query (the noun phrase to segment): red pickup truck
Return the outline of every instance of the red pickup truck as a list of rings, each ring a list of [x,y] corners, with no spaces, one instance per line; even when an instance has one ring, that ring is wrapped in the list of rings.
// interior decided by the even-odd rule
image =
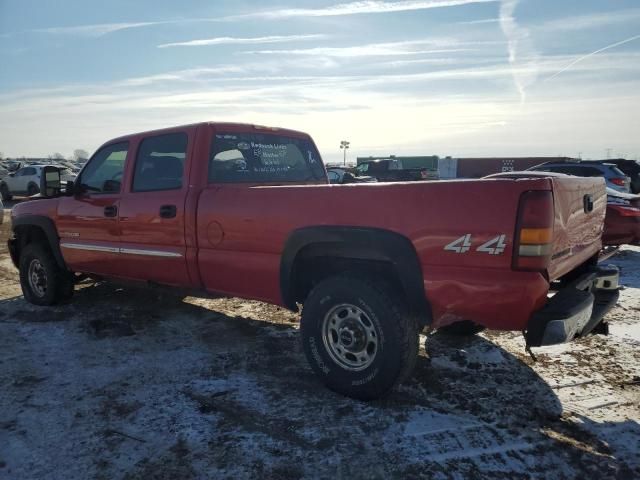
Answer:
[[[384,395],[410,374],[417,355],[419,331],[467,325],[524,332],[528,346],[550,345],[603,329],[602,317],[616,301],[618,271],[596,266],[606,206],[605,185],[600,178],[508,178],[460,181],[329,185],[319,152],[309,135],[291,130],[225,123],[203,123],[123,136],[105,143],[89,160],[75,182],[62,189],[53,171],[46,175],[42,199],[19,204],[12,211],[11,257],[19,270],[25,299],[37,305],[48,305],[70,299],[78,276],[141,282],[221,295],[257,299],[297,311],[302,304],[301,337],[310,366],[331,389],[364,400]]]

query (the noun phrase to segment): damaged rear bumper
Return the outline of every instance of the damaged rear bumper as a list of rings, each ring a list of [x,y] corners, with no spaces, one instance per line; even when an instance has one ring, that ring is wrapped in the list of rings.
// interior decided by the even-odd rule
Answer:
[[[525,332],[527,347],[537,347],[558,344],[568,342],[579,336],[584,336],[590,333],[608,333],[607,324],[602,322],[604,316],[617,302],[619,294],[618,288],[619,272],[617,267],[608,265],[595,267],[593,271],[587,273],[575,280],[555,294],[542,309],[533,314]]]

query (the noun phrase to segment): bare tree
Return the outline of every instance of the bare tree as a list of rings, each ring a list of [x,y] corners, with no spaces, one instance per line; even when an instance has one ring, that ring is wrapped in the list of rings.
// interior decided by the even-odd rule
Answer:
[[[75,161],[88,159],[89,155],[89,154],[86,150],[82,149],[75,149],[73,153],[73,158]]]
[[[61,153],[57,152],[55,152],[52,156],[53,159],[56,160],[60,160],[64,159],[64,157]]]

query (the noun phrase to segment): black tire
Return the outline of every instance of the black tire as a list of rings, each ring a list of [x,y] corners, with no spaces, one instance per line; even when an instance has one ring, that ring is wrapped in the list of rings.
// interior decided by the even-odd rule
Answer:
[[[329,389],[344,395],[361,400],[372,400],[388,394],[395,386],[403,381],[412,373],[418,354],[418,328],[416,319],[407,313],[399,296],[380,279],[369,280],[355,275],[342,275],[325,279],[313,289],[304,303],[301,322],[301,335],[305,354],[311,367]],[[367,344],[357,355],[365,355],[369,360],[356,366],[345,366],[345,362],[360,362],[361,360],[344,346],[350,340],[344,336],[351,337],[351,347]],[[357,322],[366,332],[359,336],[357,326],[352,329],[346,322]],[[338,331],[338,324],[334,327],[331,319],[337,320],[342,327]],[[345,317],[337,318],[344,313],[341,309],[348,311]]]
[[[12,195],[9,192],[7,185],[3,183],[4,184],[0,184],[0,194],[2,198],[3,201],[9,201],[12,199]]]
[[[447,335],[458,336],[471,336],[481,332],[487,328],[477,324],[473,322],[468,320],[464,320],[440,328],[437,330]]]
[[[27,196],[31,197],[41,192],[39,188],[36,184],[31,183],[28,185],[27,192]]]
[[[29,302],[35,305],[44,306],[53,305],[69,299],[73,294],[73,277],[71,273],[59,267],[48,248],[40,244],[32,243],[23,248],[20,254],[19,264],[20,282],[24,297]]]

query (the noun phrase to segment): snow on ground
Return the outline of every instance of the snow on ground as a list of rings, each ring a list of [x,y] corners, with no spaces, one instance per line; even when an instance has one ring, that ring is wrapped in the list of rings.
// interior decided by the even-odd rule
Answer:
[[[385,400],[367,403],[347,399],[322,387],[306,364],[299,342],[296,316],[270,305],[235,299],[213,300],[172,298],[148,291],[123,289],[106,284],[84,285],[69,305],[40,309],[24,302],[5,250],[0,255],[0,478],[128,478],[434,478],[640,478],[640,394],[640,248],[628,248],[608,261],[622,267],[624,290],[619,304],[611,313],[611,336],[591,336],[568,345],[538,349],[536,364],[526,355],[520,334],[491,332],[463,340],[436,334],[425,337],[414,378]]]

